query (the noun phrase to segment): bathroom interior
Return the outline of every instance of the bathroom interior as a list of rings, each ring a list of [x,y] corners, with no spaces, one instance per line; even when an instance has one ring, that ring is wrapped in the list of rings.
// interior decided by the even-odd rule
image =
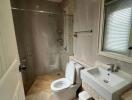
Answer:
[[[9,57],[8,55],[15,54],[14,48],[10,48],[11,42],[16,39],[16,43],[19,57],[19,63],[20,63],[18,67],[22,77],[22,82],[23,98],[21,93],[17,93],[21,96],[16,99],[6,99],[4,92],[0,91],[0,98],[3,97],[3,100],[132,100],[132,30],[132,0],[2,0],[0,4],[0,15],[3,15],[0,19],[0,22],[8,21],[5,16],[8,16],[3,12],[10,10],[11,12],[11,16],[14,29],[14,34],[15,39],[7,37],[10,41],[6,42],[4,35],[9,26],[5,28],[1,28],[5,25],[0,25],[0,62],[4,63],[0,65],[0,78],[4,81],[3,76],[6,80],[6,75],[8,68],[3,68],[4,64],[14,56]],[[0,90],[2,90],[4,85],[2,85],[0,79]],[[5,5],[9,7],[9,9],[3,9]],[[8,42],[8,48],[3,46]],[[10,53],[5,53],[6,51],[10,51]],[[7,59],[6,62],[2,59]],[[7,86],[11,88],[11,85]]]

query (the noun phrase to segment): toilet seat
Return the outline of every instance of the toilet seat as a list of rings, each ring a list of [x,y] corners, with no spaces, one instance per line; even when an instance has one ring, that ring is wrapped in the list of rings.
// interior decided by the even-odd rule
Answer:
[[[65,89],[69,87],[71,87],[69,86],[73,84],[66,78],[62,78],[57,80],[56,80],[52,82],[51,87],[52,90],[58,92],[56,91],[60,91]]]

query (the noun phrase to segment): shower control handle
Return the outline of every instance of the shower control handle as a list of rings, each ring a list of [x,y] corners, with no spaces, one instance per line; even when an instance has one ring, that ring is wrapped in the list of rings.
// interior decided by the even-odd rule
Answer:
[[[26,71],[27,70],[27,66],[23,65],[25,64],[20,64],[19,69],[20,72]]]

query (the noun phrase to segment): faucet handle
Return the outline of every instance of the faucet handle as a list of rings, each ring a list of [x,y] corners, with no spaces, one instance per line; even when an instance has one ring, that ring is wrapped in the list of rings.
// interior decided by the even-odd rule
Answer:
[[[118,66],[115,67],[115,72],[118,72],[121,68]]]
[[[114,69],[116,65],[114,64],[108,64],[106,65],[111,66],[106,70],[113,72],[114,72]]]

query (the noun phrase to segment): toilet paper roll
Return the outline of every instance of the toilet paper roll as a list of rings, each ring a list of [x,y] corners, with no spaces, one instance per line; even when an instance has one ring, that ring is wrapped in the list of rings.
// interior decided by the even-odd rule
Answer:
[[[80,93],[79,94],[79,100],[95,100],[88,92],[84,91]]]

